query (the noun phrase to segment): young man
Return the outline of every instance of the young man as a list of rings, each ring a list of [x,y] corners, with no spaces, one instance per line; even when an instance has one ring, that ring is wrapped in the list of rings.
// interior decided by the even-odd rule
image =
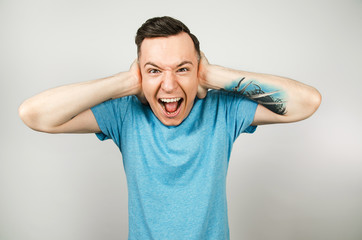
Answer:
[[[200,51],[198,40],[182,22],[169,17],[148,19],[137,32],[136,41],[138,52],[138,60],[133,63],[129,71],[120,73],[110,77],[93,81],[60,87],[46,91],[25,101],[19,109],[20,116],[27,125],[35,130],[52,133],[96,133],[101,140],[112,138],[121,151],[127,178],[129,197],[129,239],[229,239],[226,199],[226,177],[229,159],[233,142],[242,132],[253,133],[257,125],[264,124],[293,122],[308,118],[317,110],[321,100],[319,92],[314,88],[286,78],[269,75],[234,70],[209,64],[205,57]]]

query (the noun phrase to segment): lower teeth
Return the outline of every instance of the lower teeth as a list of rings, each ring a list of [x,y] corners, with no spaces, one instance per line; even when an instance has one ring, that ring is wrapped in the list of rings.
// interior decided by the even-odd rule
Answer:
[[[172,112],[168,112],[165,108],[165,110],[167,114],[171,114],[177,111]]]
[[[172,114],[176,112],[180,106],[178,104],[178,106],[174,112],[169,112],[167,111],[165,106],[162,104],[163,109],[164,109],[167,114]]]

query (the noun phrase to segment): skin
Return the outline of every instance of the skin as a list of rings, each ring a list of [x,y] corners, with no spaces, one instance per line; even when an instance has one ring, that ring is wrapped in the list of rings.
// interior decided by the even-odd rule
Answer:
[[[99,126],[90,108],[107,100],[136,94],[143,103],[147,102],[156,116],[164,125],[177,126],[188,116],[192,108],[196,96],[203,99],[207,94],[207,89],[233,89],[242,78],[245,85],[249,82],[257,82],[262,89],[276,89],[285,96],[285,114],[281,115],[271,111],[260,104],[258,105],[252,125],[295,122],[308,118],[316,111],[321,102],[321,96],[315,88],[287,78],[266,74],[254,73],[231,69],[220,66],[210,64],[202,53],[200,60],[199,60],[191,38],[185,32],[177,35],[159,38],[145,39],[142,44],[138,61],[134,61],[130,69],[106,78],[59,87],[47,90],[26,100],[19,108],[19,115],[26,125],[35,130],[50,133],[89,133],[100,132]],[[172,114],[168,114],[160,103],[160,99],[171,99],[178,98],[182,99],[177,110]]]
[[[235,86],[242,78],[246,85],[251,82],[257,82],[262,89],[267,89],[272,88],[283,94],[283,102],[285,102],[285,111],[282,115],[271,111],[261,104],[257,107],[252,125],[259,125],[281,123],[289,123],[303,120],[311,116],[318,108],[321,102],[321,96],[317,89],[297,81],[284,77],[267,74],[249,72],[232,69],[216,65],[210,64],[204,55],[200,59],[199,80],[200,87],[204,89],[214,89],[218,90],[222,89],[227,90],[231,86]]]
[[[139,60],[140,71],[142,76],[142,91],[146,99],[155,115],[163,124],[171,126],[179,125],[189,114],[193,106],[195,98],[197,94],[198,86],[198,60],[194,45],[190,37],[185,33],[181,33],[175,36],[147,39],[142,42]],[[179,106],[173,115],[166,112],[161,99],[173,99],[180,98]]]

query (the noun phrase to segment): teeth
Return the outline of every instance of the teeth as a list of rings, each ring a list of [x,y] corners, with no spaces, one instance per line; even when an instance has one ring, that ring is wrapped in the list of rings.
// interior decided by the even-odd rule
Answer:
[[[163,102],[169,103],[170,102],[176,102],[180,100],[182,98],[161,98],[160,100]]]

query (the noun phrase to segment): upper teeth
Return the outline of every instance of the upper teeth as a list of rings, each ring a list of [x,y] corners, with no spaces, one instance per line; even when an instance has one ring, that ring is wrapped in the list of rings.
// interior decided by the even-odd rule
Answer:
[[[166,103],[172,102],[176,102],[180,100],[182,98],[161,98],[160,100],[163,102],[168,102]]]

